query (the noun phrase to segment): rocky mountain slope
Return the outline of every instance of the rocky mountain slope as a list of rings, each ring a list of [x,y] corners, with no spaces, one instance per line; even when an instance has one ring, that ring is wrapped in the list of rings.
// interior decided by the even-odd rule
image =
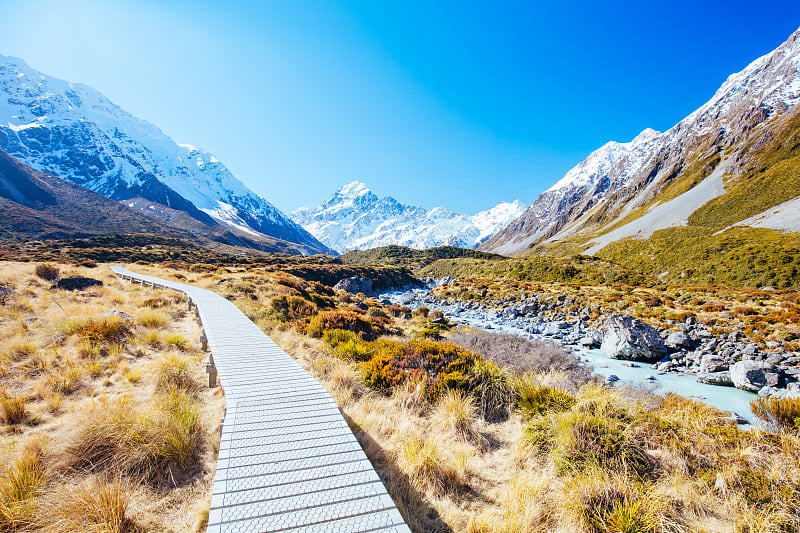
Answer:
[[[335,192],[331,198],[316,208],[300,208],[291,213],[293,219],[326,245],[342,253],[353,249],[366,249],[391,245],[399,245],[419,249],[446,245],[464,248],[474,248],[523,212],[526,206],[519,201],[498,203],[495,207],[472,216],[454,212],[444,207],[437,207],[429,211],[421,207],[402,204],[391,197],[379,198],[362,183],[356,181],[346,185]]]
[[[37,171],[13,158],[4,151],[0,149],[0,238],[13,240],[62,238],[121,233],[152,233],[166,236],[183,237],[187,235],[164,225],[120,203],[51,175]]]
[[[50,77],[31,68],[21,59],[0,56],[0,148],[32,167],[50,173],[115,200],[128,201],[128,206],[150,215],[156,214],[164,221],[197,232],[199,227],[217,227],[233,236],[269,250],[271,242],[281,242],[274,250],[302,253],[331,252],[327,248],[267,201],[251,191],[211,154],[193,146],[177,144],[152,124],[134,117],[91,88]]]
[[[482,245],[479,249],[507,254],[525,251],[530,248],[556,244],[589,254],[609,254],[618,243],[647,239],[659,232],[676,232],[684,228],[695,228],[710,236],[732,226],[746,225],[796,232],[800,230],[795,210],[800,192],[800,118],[797,105],[800,100],[800,34],[799,30],[776,50],[756,60],[740,72],[730,76],[711,100],[666,132],[660,133],[647,129],[629,143],[610,142],[594,152],[536,200],[524,214]]]

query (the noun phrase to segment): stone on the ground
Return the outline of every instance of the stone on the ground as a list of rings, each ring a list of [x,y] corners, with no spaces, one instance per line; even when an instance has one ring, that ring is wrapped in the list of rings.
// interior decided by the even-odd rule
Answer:
[[[104,312],[103,317],[114,316],[122,320],[129,321],[133,321],[133,317],[127,313],[114,309]]]
[[[671,333],[667,336],[665,340],[665,344],[671,347],[678,348],[691,348],[694,344],[684,332],[676,331]]]
[[[733,386],[733,384],[730,371],[726,370],[725,371],[702,373],[697,374],[697,381],[700,383],[722,386]]]
[[[713,373],[728,370],[729,366],[725,359],[714,353],[708,353],[703,355],[700,364],[700,373]]]
[[[606,321],[603,328],[603,341],[600,349],[604,355],[611,358],[652,362],[657,361],[668,354],[668,350],[656,329],[647,324],[627,315],[612,315]]]
[[[339,281],[333,288],[337,290],[341,290],[355,294],[362,293],[365,295],[371,295],[373,291],[373,282],[371,278],[349,277],[351,278],[345,278]]]
[[[777,369],[773,365],[763,361],[753,361],[747,360],[735,363],[730,368],[731,378],[733,383],[736,388],[753,392],[757,392],[764,387],[777,387],[780,383],[780,375]]]
[[[76,276],[59,279],[56,283],[53,284],[52,288],[55,288],[67,290],[82,290],[94,286],[102,286],[103,282],[95,279],[81,276]]]

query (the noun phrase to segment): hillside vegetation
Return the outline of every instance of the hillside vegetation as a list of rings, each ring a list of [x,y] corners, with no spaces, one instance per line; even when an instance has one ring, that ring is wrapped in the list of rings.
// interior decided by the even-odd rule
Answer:
[[[341,255],[342,262],[350,264],[358,264],[362,265],[375,264],[403,267],[414,270],[430,264],[435,261],[443,259],[467,258],[491,261],[505,259],[501,255],[469,249],[450,246],[443,246],[421,250],[414,249],[402,246],[391,245],[384,247],[380,247],[367,250],[353,250]]]
[[[548,343],[455,329],[445,318],[421,308],[414,312],[364,296],[334,291],[326,285],[263,267],[229,266],[201,275],[200,283],[223,293],[325,385],[341,408],[412,531],[498,532],[519,531],[607,533],[621,531],[643,532],[794,531],[800,526],[800,432],[788,423],[775,434],[739,430],[726,413],[675,395],[657,396],[646,390],[604,387],[595,382],[573,356]],[[633,306],[626,298],[633,291],[643,307],[668,309],[703,297],[699,292],[676,290],[668,294],[619,285],[606,304]],[[751,300],[741,302],[743,316],[750,316],[743,307],[767,304],[754,290]],[[764,407],[788,420],[792,406]],[[775,312],[797,310],[793,302],[775,301]],[[190,274],[173,268],[160,272],[173,278]],[[575,284],[576,295],[590,289]],[[497,279],[496,290],[509,285]],[[717,309],[709,300],[709,314]],[[151,274],[159,270],[140,267]]]

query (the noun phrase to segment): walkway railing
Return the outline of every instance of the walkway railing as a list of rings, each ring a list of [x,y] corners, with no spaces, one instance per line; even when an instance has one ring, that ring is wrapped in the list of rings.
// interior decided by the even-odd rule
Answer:
[[[329,393],[228,300],[211,291],[136,273],[115,265],[112,269],[118,277],[147,286],[177,291],[186,295],[190,308],[196,308],[226,400],[226,412],[223,426],[207,532],[269,532],[286,531],[341,532],[410,532],[369,461]]]

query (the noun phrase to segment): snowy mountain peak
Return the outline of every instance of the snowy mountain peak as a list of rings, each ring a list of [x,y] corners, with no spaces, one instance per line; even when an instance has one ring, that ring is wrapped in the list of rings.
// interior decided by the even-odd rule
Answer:
[[[356,181],[343,186],[329,199],[317,208],[300,208],[291,213],[293,219],[325,244],[341,252],[395,244],[421,249],[441,245],[451,245],[469,248],[476,246],[493,235],[525,210],[526,206],[518,200],[511,202],[502,202],[495,207],[471,217],[451,210],[445,207],[436,207],[430,210],[417,206],[404,205],[391,197],[377,198],[365,184]]]
[[[340,188],[337,192],[340,196],[355,197],[361,196],[371,193],[370,189],[363,183],[358,181],[354,181],[347,184]]]

